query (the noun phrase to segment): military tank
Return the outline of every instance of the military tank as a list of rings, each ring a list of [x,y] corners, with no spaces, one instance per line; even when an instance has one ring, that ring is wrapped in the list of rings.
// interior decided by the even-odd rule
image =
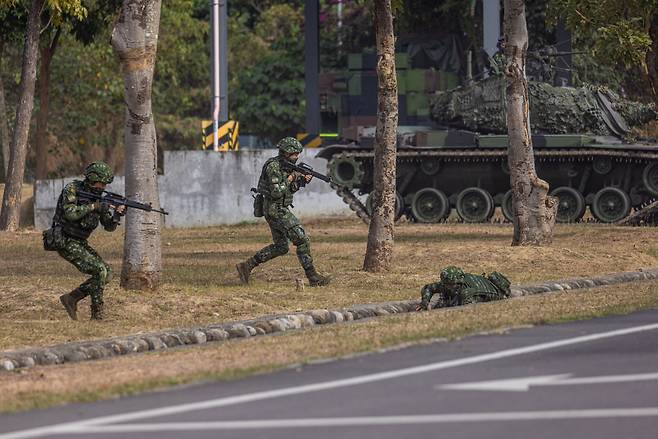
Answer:
[[[559,199],[557,222],[580,222],[588,209],[596,220],[605,223],[616,223],[658,199],[658,144],[654,141],[633,139],[631,129],[657,118],[653,106],[624,99],[604,87],[556,87],[547,83],[530,81],[529,86],[531,131],[538,176],[549,183],[552,194]],[[398,127],[396,218],[406,215],[414,221],[432,223],[444,221],[454,209],[462,222],[490,222],[496,207],[500,207],[504,218],[511,222],[513,212],[508,169],[505,100],[506,87],[504,75],[496,75],[472,84],[437,93],[429,99],[433,126]],[[326,146],[317,156],[327,159],[330,176],[342,186],[336,190],[361,218],[367,221],[373,184],[374,127],[351,127],[344,136],[349,143]],[[354,193],[369,194],[365,207]]]

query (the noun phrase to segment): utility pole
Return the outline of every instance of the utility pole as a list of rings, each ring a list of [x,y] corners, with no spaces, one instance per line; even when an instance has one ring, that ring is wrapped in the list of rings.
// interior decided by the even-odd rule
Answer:
[[[227,29],[227,0],[210,0],[211,14],[211,79],[212,99],[211,106],[214,136],[213,147],[215,151],[219,150],[217,134],[219,126],[219,121],[228,121],[228,101],[227,97],[228,85],[228,71],[227,40],[228,36]]]
[[[306,132],[312,134],[320,134],[320,109],[318,80],[319,72],[319,0],[306,0],[305,7],[305,88],[306,110]]]

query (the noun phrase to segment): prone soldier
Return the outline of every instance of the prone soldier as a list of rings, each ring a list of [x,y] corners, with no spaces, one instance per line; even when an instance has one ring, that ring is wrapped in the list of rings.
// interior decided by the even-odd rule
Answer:
[[[105,202],[99,201],[90,202],[88,198],[82,198],[78,192],[102,193],[106,186],[113,181],[113,171],[105,162],[96,161],[89,164],[84,171],[84,181],[75,180],[65,186],[58,200],[51,228],[43,232],[44,249],[57,251],[60,256],[72,264],[81,272],[92,276],[70,293],[60,296],[60,300],[71,319],[77,320],[77,303],[87,296],[91,296],[91,319],[98,320],[103,319],[103,294],[104,288],[111,278],[111,269],[88,243],[87,239],[100,223],[106,231],[115,231],[120,222],[120,218],[125,214],[126,205],[112,206]]]
[[[421,301],[416,310],[420,310],[463,305],[478,302],[483,302],[504,299],[510,297],[510,282],[505,276],[498,272],[493,272],[487,276],[470,274],[455,266],[449,266],[441,269],[439,282],[427,284],[421,290]]]
[[[255,216],[264,216],[272,233],[273,243],[265,247],[244,262],[239,263],[236,267],[242,283],[248,283],[251,272],[256,266],[274,258],[286,254],[289,250],[289,241],[295,245],[298,259],[305,272],[311,286],[324,286],[330,282],[330,278],[319,274],[314,266],[310,248],[310,241],[299,221],[289,208],[292,204],[294,193],[311,181],[312,175],[303,175],[288,168],[285,163],[296,163],[303,148],[299,141],[291,137],[287,137],[277,142],[278,155],[267,160],[264,165],[259,179],[257,191],[256,204],[263,203],[255,209]]]

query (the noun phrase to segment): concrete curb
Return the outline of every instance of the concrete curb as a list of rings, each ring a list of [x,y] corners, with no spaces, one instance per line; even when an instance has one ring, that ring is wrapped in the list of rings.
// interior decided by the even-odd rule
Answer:
[[[134,353],[160,350],[187,345],[200,345],[211,342],[250,337],[307,328],[322,325],[359,320],[386,315],[406,313],[414,311],[418,301],[412,300],[361,305],[343,309],[333,310],[321,309],[304,312],[261,317],[244,321],[130,335],[116,338],[67,343],[52,346],[0,352],[0,370],[10,371],[40,365],[47,365],[107,358]],[[573,290],[645,280],[658,279],[658,268],[631,272],[625,272],[595,277],[553,281],[512,287],[512,297],[517,297],[551,292]]]

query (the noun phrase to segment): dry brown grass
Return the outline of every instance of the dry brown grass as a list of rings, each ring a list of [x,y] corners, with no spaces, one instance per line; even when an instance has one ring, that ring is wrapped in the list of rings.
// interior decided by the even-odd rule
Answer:
[[[384,317],[355,323],[343,324],[272,336],[210,344],[203,347],[182,348],[169,351],[122,357],[107,360],[51,366],[41,366],[17,372],[0,374],[0,411],[15,411],[66,403],[90,401],[114,397],[172,385],[208,379],[229,379],[320,359],[337,357],[399,345],[404,343],[437,338],[452,339],[483,331],[503,331],[507,328],[629,312],[633,310],[658,306],[658,282],[643,282],[619,286],[577,291],[569,293],[550,294],[479,304],[472,306]]]
[[[234,265],[268,243],[269,233],[264,223],[185,230],[164,230],[163,242],[165,264],[164,283],[158,292],[122,291],[115,280],[108,286],[105,296],[108,318],[102,323],[88,322],[88,306],[82,306],[80,322],[69,321],[57,297],[73,288],[85,278],[55,253],[42,251],[40,232],[0,233],[0,350],[84,339],[107,337],[152,330],[248,318],[260,315],[306,309],[342,307],[361,303],[416,298],[422,285],[433,280],[440,267],[453,264],[475,272],[497,270],[507,274],[515,283],[616,272],[658,266],[658,245],[654,243],[655,229],[579,225],[558,227],[554,244],[549,247],[510,247],[512,226],[488,225],[428,225],[404,224],[397,228],[394,269],[386,273],[373,274],[360,271],[368,228],[353,219],[337,219],[306,223],[319,271],[333,273],[334,281],[326,288],[307,288],[302,292],[295,291],[295,279],[304,275],[291,248],[291,253],[256,269],[252,286],[239,285]],[[121,270],[122,233],[97,232],[90,241],[117,271]]]

